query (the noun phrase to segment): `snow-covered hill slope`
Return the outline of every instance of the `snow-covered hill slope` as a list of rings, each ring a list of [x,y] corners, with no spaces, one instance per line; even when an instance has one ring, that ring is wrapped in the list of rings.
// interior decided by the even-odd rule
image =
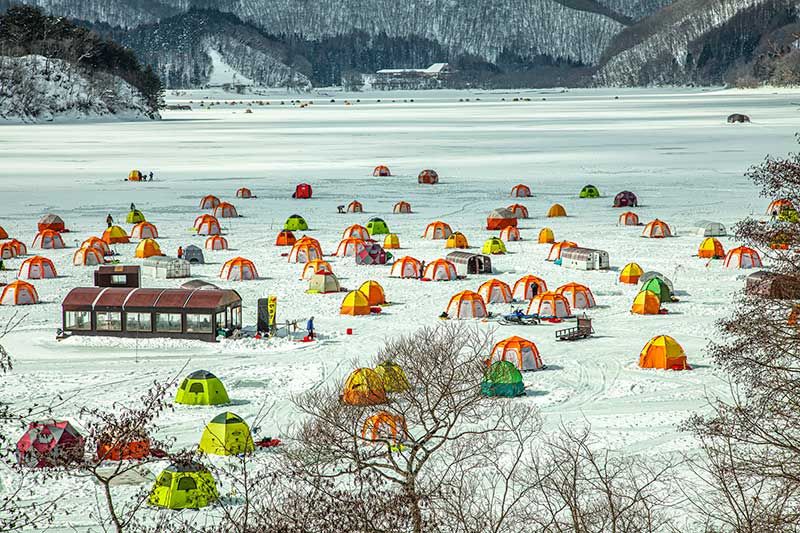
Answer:
[[[157,114],[151,113],[139,91],[120,78],[109,74],[100,72],[89,75],[66,62],[37,55],[18,57],[0,56],[0,122],[37,122],[67,120],[143,120],[159,118]]]

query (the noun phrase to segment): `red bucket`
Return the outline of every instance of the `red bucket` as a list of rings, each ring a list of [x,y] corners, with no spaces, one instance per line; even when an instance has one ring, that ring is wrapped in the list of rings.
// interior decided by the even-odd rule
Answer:
[[[353,333],[353,332],[352,328],[347,328],[346,330],[346,334],[348,335],[352,335]]]

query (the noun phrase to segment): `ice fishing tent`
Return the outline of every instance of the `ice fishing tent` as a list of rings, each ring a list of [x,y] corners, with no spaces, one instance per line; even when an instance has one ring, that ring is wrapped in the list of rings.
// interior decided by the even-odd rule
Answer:
[[[378,373],[369,368],[358,368],[349,375],[344,384],[341,400],[344,404],[353,405],[365,406],[372,405],[378,405],[387,403],[386,393],[382,379]]]
[[[512,363],[518,370],[523,371],[540,370],[543,366],[542,360],[536,345],[531,341],[518,336],[512,336],[495,344],[491,351],[489,363],[493,363],[499,361],[507,361]]]
[[[512,211],[503,208],[492,210],[487,218],[486,230],[499,230],[511,226],[516,227],[518,223],[517,218]]]
[[[393,209],[393,213],[398,214],[406,214],[411,213],[411,206],[408,202],[404,201],[399,201],[394,205]]]
[[[547,213],[547,217],[549,218],[562,217],[566,217],[567,215],[565,208],[559,204],[553,204],[549,209]]]
[[[396,260],[392,265],[390,273],[390,277],[405,278],[419,278],[421,274],[421,270],[422,266],[420,261],[415,258],[409,256],[405,256]]]
[[[369,315],[371,311],[368,298],[365,294],[358,290],[356,290],[348,293],[343,300],[340,309],[340,314],[344,315],[359,316]]]
[[[194,227],[198,235],[203,235],[207,236],[212,235],[220,235],[222,232],[218,219],[211,215],[205,214],[195,218]]]
[[[332,272],[325,270],[320,270],[313,274],[309,282],[308,293],[315,293],[322,294],[339,292],[342,290],[338,279]]]
[[[450,260],[438,258],[432,261],[425,266],[423,277],[433,281],[449,281],[457,279],[458,275],[455,265]]]
[[[525,198],[533,196],[531,190],[529,186],[522,184],[518,184],[511,188],[511,196],[515,197]]]
[[[52,230],[41,230],[36,235],[32,244],[32,247],[38,249],[64,249],[66,246],[59,232]]]
[[[16,280],[4,286],[0,287],[0,305],[14,306],[17,305],[30,305],[39,303],[37,291],[33,285],[21,280]]]
[[[634,314],[647,315],[655,315],[660,314],[661,306],[661,300],[658,294],[650,290],[641,290],[634,299],[630,312]]]
[[[322,258],[323,254],[319,242],[315,239],[305,236],[304,236],[294,244],[288,255],[288,262],[293,263],[304,263]]]
[[[469,248],[469,244],[467,238],[463,233],[459,232],[453,232],[447,239],[445,245],[445,249],[464,249]]]
[[[311,185],[305,183],[301,183],[296,186],[295,191],[292,195],[292,198],[297,199],[310,199],[313,193]]]
[[[410,384],[404,371],[400,366],[389,360],[387,360],[376,366],[374,370],[380,377],[383,383],[385,392],[390,393],[396,393],[405,391],[410,388]]]
[[[553,243],[555,241],[553,229],[546,227],[540,230],[537,240],[539,244]]]
[[[171,464],[159,474],[151,491],[148,500],[151,505],[171,509],[199,509],[209,505],[218,499],[218,492],[214,477],[207,469],[198,463],[192,463]]]
[[[0,227],[0,240],[8,239],[10,237],[9,236],[6,230],[1,226]]]
[[[439,181],[439,177],[436,171],[429,169],[427,169],[420,172],[418,176],[418,183],[423,184],[437,184]]]
[[[346,208],[346,212],[349,213],[359,213],[363,212],[363,204],[356,200],[354,200],[348,204]]]
[[[92,248],[97,250],[102,256],[111,255],[111,251],[109,246],[106,242],[101,239],[97,237],[90,237],[81,243],[81,248]]]
[[[144,239],[140,241],[135,250],[135,254],[134,254],[136,258],[147,258],[155,256],[160,256],[164,255],[161,251],[159,244],[153,239]]]
[[[447,223],[440,221],[435,221],[428,224],[423,234],[423,238],[430,240],[446,240],[453,232],[451,228]]]
[[[613,207],[617,208],[626,207],[638,207],[638,200],[636,195],[633,192],[625,190],[627,191],[622,191],[617,194],[614,199]]]
[[[203,453],[223,456],[247,454],[253,452],[254,444],[249,426],[242,418],[231,412],[223,412],[214,417],[206,426],[199,442],[198,450]]]
[[[658,219],[654,219],[647,224],[644,229],[641,236],[647,238],[664,238],[673,236],[670,226],[664,222]]]
[[[582,188],[579,194],[580,198],[600,198],[600,193],[597,187],[593,185],[589,184]]]
[[[724,266],[727,268],[739,268],[744,269],[758,267],[762,267],[762,262],[760,256],[756,250],[745,246],[741,246],[729,250],[725,257]]]
[[[145,217],[141,211],[137,209],[133,209],[127,214],[126,219],[127,224],[138,224],[146,221]]]
[[[538,294],[547,292],[547,286],[545,280],[536,276],[530,275],[526,275],[516,281],[513,287],[512,295],[515,300],[531,300]]]
[[[653,338],[645,345],[640,353],[639,366],[642,368],[652,368],[678,370],[686,370],[691,368],[688,364],[686,355],[680,344],[672,337],[665,335],[661,335]]]
[[[390,233],[385,236],[383,246],[384,249],[400,249],[400,240],[397,234]]]
[[[10,259],[17,256],[16,247],[10,242],[6,242],[0,243],[0,259],[5,260]]]
[[[212,235],[207,238],[205,242],[205,246],[206,250],[215,251],[227,250],[229,246],[226,238],[219,235]]]
[[[382,305],[386,303],[385,295],[383,287],[377,282],[372,280],[367,280],[357,289],[366,296],[370,306],[375,306]]]
[[[229,397],[225,388],[221,381],[211,372],[204,370],[198,370],[191,373],[184,379],[177,390],[174,402],[178,404],[195,405],[215,405],[226,404],[230,402]]]
[[[245,199],[249,199],[254,198],[252,192],[249,188],[243,187],[236,190],[235,196],[238,198]]]
[[[201,248],[197,246],[192,244],[184,247],[183,252],[183,259],[187,261],[191,264],[205,264],[204,256],[203,252]],[[227,247],[227,242],[225,242],[225,247]],[[225,238],[219,237],[221,239]]]
[[[552,244],[550,250],[546,259],[548,261],[555,261],[561,258],[563,251],[569,248],[574,248],[578,247],[577,243],[570,241],[561,241]]]
[[[392,414],[386,411],[379,411],[366,419],[362,427],[361,438],[371,442],[387,442],[392,449],[397,448],[405,439],[407,432],[405,419],[402,415]]]
[[[292,231],[288,230],[283,230],[278,233],[276,238],[275,245],[279,247],[286,246],[292,246],[298,241]]]
[[[483,254],[492,255],[498,255],[507,253],[506,247],[503,241],[496,237],[491,237],[485,241],[483,245],[481,250]]]
[[[571,282],[557,288],[555,293],[564,296],[569,303],[572,309],[588,309],[596,306],[596,301],[590,288],[584,285],[573,282]]]
[[[57,232],[62,232],[66,231],[65,224],[62,218],[57,215],[53,214],[44,214],[39,220],[37,225],[38,231],[42,231],[49,230]]]
[[[573,315],[568,301],[563,295],[552,292],[543,292],[535,296],[530,302],[527,311],[528,314],[533,314],[545,319],[556,318],[567,318]]]
[[[156,226],[151,223],[145,221],[137,224],[131,229],[130,237],[136,239],[157,239],[159,235]]]
[[[511,242],[520,241],[521,237],[519,229],[515,227],[509,226],[510,227],[503,228],[500,233],[499,238],[505,242]]]
[[[497,279],[490,279],[480,285],[477,292],[483,299],[485,303],[509,303],[512,299],[512,294],[511,289],[507,283]]]
[[[474,291],[465,290],[454,295],[450,300],[447,307],[446,312],[449,318],[456,319],[487,318],[488,314],[485,303],[480,295]]]
[[[490,256],[485,255],[459,251],[447,253],[446,258],[455,265],[459,276],[466,276],[472,274],[489,274],[494,273]]]
[[[235,218],[239,216],[238,212],[233,204],[223,201],[218,205],[214,208],[213,215],[218,218]]]
[[[719,222],[704,220],[694,222],[694,226],[697,235],[705,237],[727,236],[727,232],[725,226]]]
[[[638,216],[635,212],[628,211],[619,215],[618,221],[618,225],[629,226],[636,226],[640,225],[640,221]]]
[[[514,364],[508,361],[496,361],[489,367],[481,384],[481,392],[484,396],[495,397],[513,397],[520,396],[525,394],[525,388],[521,373]]]
[[[630,284],[638,284],[640,278],[643,273],[642,269],[636,262],[631,262],[624,266],[620,273],[619,280],[621,283]]]
[[[391,173],[389,167],[384,165],[377,165],[373,170],[373,176],[378,177],[387,177],[391,176]]]
[[[788,199],[785,198],[776,199],[771,201],[767,209],[766,214],[773,216],[777,216],[785,209],[789,209],[794,210],[793,203]]]
[[[515,218],[521,219],[525,219],[529,218],[529,213],[527,207],[519,203],[515,203],[507,207],[507,210],[511,212]]]
[[[750,295],[773,299],[800,299],[800,285],[794,277],[774,272],[763,271],[759,271],[749,275],[746,279],[745,292]]]
[[[332,268],[330,263],[324,260],[317,259],[305,263],[302,271],[301,279],[310,280],[313,275],[320,271],[325,271],[332,272]]]
[[[661,278],[657,277],[653,277],[642,282],[641,291],[650,291],[657,295],[661,302],[667,302],[672,300],[672,290],[666,282]]]
[[[154,256],[146,259],[142,262],[142,272],[152,277],[159,279],[170,279],[187,278],[191,276],[191,269],[190,264],[187,260],[172,257],[162,256]]]
[[[54,263],[48,258],[41,256],[35,256],[25,260],[20,266],[18,273],[18,279],[48,279],[58,277]]]
[[[143,181],[143,176],[141,172],[141,171],[135,169],[130,171],[128,175],[127,180],[128,181],[138,182]]]
[[[713,237],[706,237],[699,246],[697,254],[699,258],[714,259],[721,259],[725,257],[725,252],[722,243],[717,239]]]
[[[104,257],[96,248],[85,246],[78,249],[73,255],[73,266],[96,266],[104,263]]]
[[[254,280],[258,278],[258,273],[254,264],[251,260],[241,257],[236,257],[227,261],[222,267],[219,276],[223,279],[231,281],[241,281]]]
[[[22,466],[33,468],[41,468],[61,466],[82,461],[84,452],[84,439],[80,434],[67,420],[46,420],[29,423],[28,428],[16,444],[16,455],[18,463]]]
[[[568,247],[561,250],[561,263],[563,267],[584,270],[606,270],[610,268],[610,264],[608,252],[602,250],[578,247]]]
[[[358,253],[366,248],[366,244],[364,240],[358,238],[350,237],[341,240],[334,255],[338,257],[347,257],[356,256]]]
[[[365,244],[364,248],[357,252],[355,256],[355,262],[359,265],[382,265],[387,263],[387,255],[383,247],[377,243],[373,242]]]
[[[292,214],[286,221],[283,228],[284,230],[295,231],[304,231],[308,230],[308,226],[304,218],[297,214]]]
[[[388,226],[384,220],[376,217],[369,220],[366,225],[367,230],[370,235],[374,235],[389,234],[390,232]]]
[[[342,234],[342,239],[353,238],[360,239],[365,241],[370,239],[371,237],[367,228],[361,225],[357,224],[353,224],[345,229]]]
[[[220,203],[220,199],[213,195],[207,195],[201,198],[200,205],[200,209],[208,210],[212,210],[217,207]]]

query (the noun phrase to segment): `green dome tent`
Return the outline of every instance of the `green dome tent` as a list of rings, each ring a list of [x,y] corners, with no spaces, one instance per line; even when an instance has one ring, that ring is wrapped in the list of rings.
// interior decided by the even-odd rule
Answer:
[[[146,221],[145,217],[142,212],[137,209],[134,209],[129,212],[126,218],[126,222],[129,224],[136,224],[141,223]]]
[[[173,464],[162,471],[157,478],[149,496],[149,504],[156,506],[171,509],[199,509],[209,505],[218,499],[218,493],[214,477],[205,467],[197,463]]]
[[[481,385],[481,393],[486,396],[509,397],[519,396],[524,394],[525,388],[521,374],[514,364],[509,361],[496,361],[489,368]]]
[[[214,405],[225,404],[230,402],[228,395],[224,386],[220,380],[212,373],[204,370],[198,370],[190,374],[183,380],[176,393],[175,399],[175,403],[179,404],[194,405]]]
[[[284,225],[284,230],[295,231],[303,231],[308,230],[308,226],[305,220],[302,216],[296,214],[292,214],[286,221]]]
[[[236,455],[250,453],[255,449],[249,426],[241,417],[231,412],[224,412],[213,418],[206,426],[199,444],[199,451],[209,454],[222,455]]]
[[[388,226],[384,220],[376,217],[369,220],[366,225],[366,229],[370,235],[389,234],[390,232]]]
[[[583,188],[580,192],[580,198],[600,198],[600,193],[596,186],[590,184],[583,187]]]
[[[654,293],[659,296],[660,300],[663,302],[668,302],[672,300],[672,294],[668,285],[661,278],[655,277],[644,283],[641,289],[643,291],[649,291]]]

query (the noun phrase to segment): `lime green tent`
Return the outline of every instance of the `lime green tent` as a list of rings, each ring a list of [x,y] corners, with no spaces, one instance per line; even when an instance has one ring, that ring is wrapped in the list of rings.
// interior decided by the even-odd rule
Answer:
[[[486,396],[512,397],[524,395],[525,387],[523,382],[522,375],[515,365],[509,361],[496,361],[489,368],[481,385],[481,393]]]
[[[777,217],[779,221],[786,222],[795,223],[800,222],[800,217],[795,209],[789,207],[785,207],[781,209]]]
[[[232,412],[225,412],[216,416],[207,424],[199,443],[199,451],[209,454],[220,455],[238,455],[252,452],[254,448],[252,436],[248,425],[242,418]]]
[[[366,229],[370,235],[389,234],[390,232],[388,226],[384,220],[376,217],[369,220],[366,225]]]
[[[672,295],[668,285],[660,278],[654,277],[644,283],[641,289],[643,291],[649,291],[656,294],[662,302],[668,302],[672,300]]]
[[[141,211],[134,209],[129,212],[126,218],[126,222],[129,224],[136,224],[141,223],[146,221],[145,217]]]
[[[482,247],[482,253],[487,255],[496,254],[505,254],[507,251],[506,247],[503,241],[496,237],[492,237],[485,242]]]
[[[374,368],[375,372],[382,378],[385,391],[389,393],[402,392],[409,389],[410,385],[406,375],[402,368],[398,365],[390,361],[385,361]]]
[[[580,198],[600,198],[600,193],[596,186],[590,184],[583,187],[583,188],[580,192]]]
[[[197,463],[190,463],[186,464],[172,464],[159,474],[149,496],[149,503],[155,506],[173,509],[198,509],[209,505],[218,499],[216,483],[212,474],[203,466]]]
[[[204,370],[199,370],[192,373],[183,380],[176,393],[175,403],[191,405],[214,405],[225,404],[230,402],[228,395],[224,386],[220,380],[212,373]]]
[[[284,230],[295,231],[303,231],[308,230],[308,225],[303,217],[297,214],[292,214],[286,221],[284,225]]]

